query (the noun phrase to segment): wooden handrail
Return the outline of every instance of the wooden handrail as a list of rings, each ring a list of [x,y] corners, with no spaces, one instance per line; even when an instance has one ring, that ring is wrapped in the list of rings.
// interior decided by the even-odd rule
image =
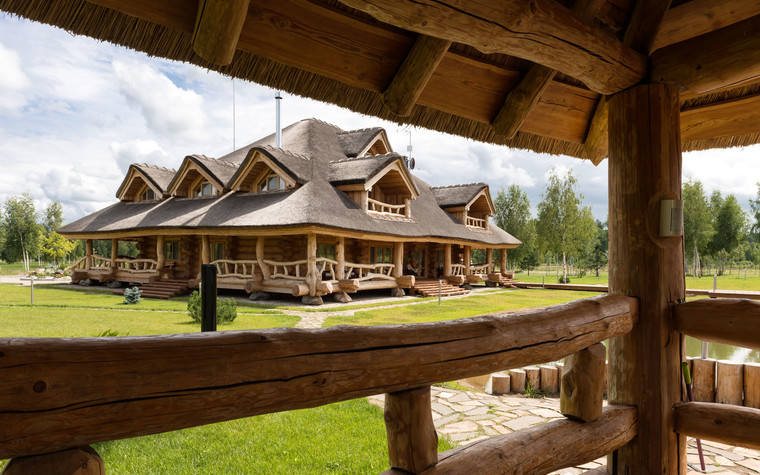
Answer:
[[[258,264],[258,261],[254,260],[243,260],[221,259],[210,262],[217,267],[217,278],[229,277],[250,278],[254,278],[255,268]]]
[[[368,280],[376,278],[385,279],[394,279],[391,275],[395,265],[388,263],[362,264],[347,262],[345,264],[345,272],[347,276],[356,270],[357,274],[354,278],[359,281]]]
[[[96,269],[111,268],[111,259],[93,253],[92,258],[92,264],[91,269]]]
[[[486,274],[490,272],[490,265],[488,264],[483,264],[479,265],[471,265],[470,269],[470,273],[471,275],[478,274]]]
[[[521,313],[476,317],[444,322],[368,327],[341,326],[317,330],[279,329],[110,338],[2,338],[0,346],[0,459],[55,451],[102,441],[156,433],[272,412],[312,407],[384,392],[399,391],[520,366],[557,360],[598,342],[628,333],[638,319],[638,300],[620,295],[606,295]]]
[[[405,204],[399,205],[394,205],[380,201],[368,197],[368,212],[377,213],[377,214],[395,216],[404,217],[406,205]]]
[[[157,271],[158,261],[154,259],[142,259],[120,258],[116,260],[116,265],[118,270],[128,272],[152,272]],[[110,258],[109,260],[109,268],[110,266]]]
[[[459,473],[507,474],[522,473],[549,473],[560,469],[587,463],[612,452],[632,440],[637,435],[637,412],[635,406],[609,405],[604,411],[601,417],[591,422],[582,423],[564,418],[504,435],[490,438],[441,453],[437,464],[418,473],[424,475]],[[407,472],[391,469],[382,475],[400,475]]]
[[[270,279],[276,279],[278,278],[296,280],[306,280],[306,275],[301,276],[300,267],[302,265],[307,265],[307,259],[285,262],[283,262],[264,259],[262,261],[267,265],[272,267],[270,274]],[[294,274],[290,275],[290,270],[292,267]]]
[[[674,407],[674,428],[678,433],[697,438],[710,440],[736,446],[760,449],[760,409],[714,403],[698,402],[690,402]]]
[[[84,256],[77,261],[73,264],[65,269],[65,271],[71,272],[76,269],[84,268],[85,260],[86,260],[86,256]]]
[[[467,226],[479,229],[485,229],[486,225],[486,220],[484,219],[476,218],[468,216],[467,215],[466,224]]]
[[[709,341],[750,348],[760,349],[760,302],[741,299],[701,299],[675,306],[674,313],[674,318],[676,330],[700,340]]]

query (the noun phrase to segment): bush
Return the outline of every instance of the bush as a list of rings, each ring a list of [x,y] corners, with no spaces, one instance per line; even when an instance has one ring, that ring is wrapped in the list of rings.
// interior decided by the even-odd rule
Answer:
[[[571,277],[567,276],[563,278],[563,276],[560,276],[558,279],[558,283],[562,284],[566,284],[570,283],[570,278]]]
[[[136,304],[140,302],[141,298],[142,290],[135,286],[135,287],[125,289],[124,296],[124,304]]]
[[[237,316],[237,302],[231,298],[223,298],[217,300],[217,324],[228,324],[234,321]],[[187,307],[188,309],[188,313],[194,322],[201,322],[202,317],[201,302],[201,294],[197,291],[193,291],[189,298]]]

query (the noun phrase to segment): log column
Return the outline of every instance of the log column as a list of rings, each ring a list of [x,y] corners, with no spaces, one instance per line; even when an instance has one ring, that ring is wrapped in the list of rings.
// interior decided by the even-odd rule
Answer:
[[[93,240],[88,238],[85,242],[85,250],[86,254],[85,259],[85,269],[90,270],[92,267],[93,257]]]
[[[464,258],[465,272],[465,276],[469,276],[470,274],[471,269],[472,247],[470,246],[464,246]]]
[[[507,249],[503,248],[501,251],[500,273],[503,275],[507,272]]]
[[[493,249],[489,248],[486,251],[487,274],[493,273]]]
[[[309,233],[307,237],[307,271],[306,280],[309,290],[309,295],[313,297],[316,296],[317,287],[317,283],[320,278],[318,275],[316,259],[317,259],[317,239],[315,233]]]
[[[157,269],[160,273],[164,270],[166,262],[166,253],[165,236],[159,235],[157,238],[156,248],[157,262]]]
[[[263,280],[266,281],[270,279],[270,272],[268,266],[264,261],[264,253],[265,237],[261,236],[257,237],[256,250],[256,259],[260,269],[261,269],[262,275]]]
[[[430,387],[415,389],[386,394],[385,399],[385,420],[390,464],[392,468],[401,469],[411,473],[417,473],[437,463],[438,459],[437,453],[438,439],[432,417]]]
[[[647,84],[633,87],[610,98],[609,123],[609,266],[610,270],[609,291],[640,298],[640,320],[630,334],[610,340],[609,402],[634,405],[638,408],[638,436],[632,442],[618,450],[618,473],[645,473],[676,474],[685,462],[685,438],[674,433],[673,406],[681,400],[681,382],[682,338],[672,327],[672,307],[685,296],[682,236],[659,237],[660,200],[681,199],[681,162],[678,87],[670,84]]]
[[[336,246],[336,258],[337,262],[336,271],[337,274],[336,279],[341,280],[346,279],[345,272],[345,237],[339,237]]]
[[[208,235],[202,235],[202,241],[201,264],[209,264],[211,259],[210,258],[210,244]]]
[[[404,268],[403,264],[404,244],[403,242],[396,242],[394,246],[394,262],[393,277],[398,278],[402,276]]]
[[[452,271],[452,246],[449,242],[444,245],[444,263],[443,276],[446,277],[451,275]]]
[[[111,242],[111,248],[110,265],[111,269],[116,268],[117,265],[116,260],[118,256],[118,240],[116,239],[112,239]]]

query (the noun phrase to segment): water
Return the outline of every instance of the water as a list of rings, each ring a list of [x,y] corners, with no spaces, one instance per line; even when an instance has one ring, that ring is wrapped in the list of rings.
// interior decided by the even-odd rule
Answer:
[[[709,345],[708,357],[719,360],[729,360],[738,363],[743,363],[747,362],[760,363],[760,351],[711,342]],[[701,356],[701,348],[702,344],[700,340],[687,336],[685,340],[687,356],[696,357]]]

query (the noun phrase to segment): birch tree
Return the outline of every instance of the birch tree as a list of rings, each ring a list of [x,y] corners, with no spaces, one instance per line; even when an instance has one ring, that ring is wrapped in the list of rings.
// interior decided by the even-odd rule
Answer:
[[[41,232],[37,222],[38,218],[32,198],[29,194],[25,193],[20,196],[13,196],[7,199],[4,204],[4,214],[3,218],[6,235],[4,253],[15,260],[20,257],[23,262],[25,271],[29,272],[30,262],[30,255],[38,254]]]

